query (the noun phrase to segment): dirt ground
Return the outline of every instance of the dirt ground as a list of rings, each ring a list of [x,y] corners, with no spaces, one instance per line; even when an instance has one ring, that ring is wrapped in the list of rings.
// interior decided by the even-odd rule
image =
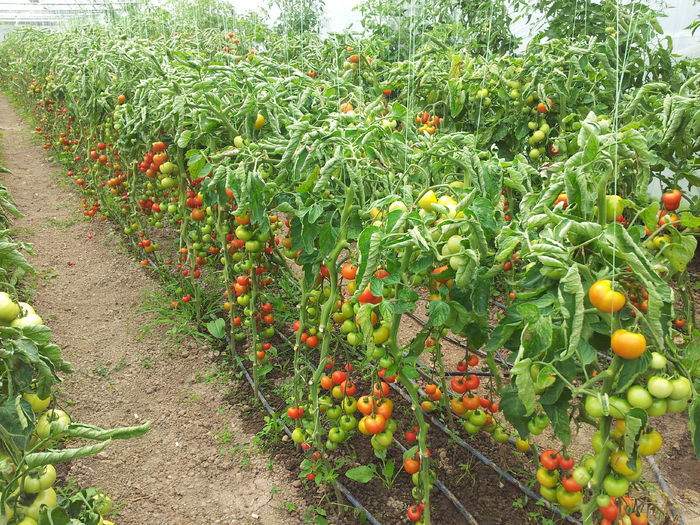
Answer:
[[[13,173],[2,177],[25,216],[12,225],[17,237],[34,244],[35,257],[29,257],[37,272],[32,304],[54,333],[54,339],[76,370],[60,387],[59,403],[66,406],[75,421],[110,427],[152,422],[152,428],[145,437],[114,443],[99,456],[73,462],[61,472],[84,486],[101,486],[114,500],[119,513],[111,519],[120,525],[153,524],[286,524],[303,522],[296,512],[285,510],[304,500],[295,487],[299,485],[294,474],[253,449],[251,434],[233,407],[225,399],[225,384],[197,381],[212,366],[208,349],[189,342],[174,347],[155,332],[140,338],[139,327],[150,319],[140,314],[144,292],[158,287],[120,248],[108,225],[95,221],[83,221],[78,213],[79,195],[59,185],[49,175],[62,173],[60,166],[44,162],[45,152],[33,141],[29,129],[4,97],[0,97],[0,148],[5,166]]]

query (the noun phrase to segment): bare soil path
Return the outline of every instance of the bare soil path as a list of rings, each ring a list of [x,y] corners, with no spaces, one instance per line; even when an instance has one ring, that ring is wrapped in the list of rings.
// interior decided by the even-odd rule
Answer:
[[[114,443],[98,457],[73,462],[61,472],[84,486],[101,486],[116,502],[120,514],[112,519],[120,525],[143,524],[294,524],[303,520],[281,507],[304,499],[292,486],[295,474],[254,451],[251,443],[252,437],[234,408],[225,399],[225,385],[197,381],[211,364],[206,349],[191,342],[174,347],[155,333],[139,338],[139,327],[149,319],[139,315],[144,292],[158,287],[124,252],[108,225],[95,221],[83,221],[78,212],[79,196],[58,184],[48,175],[61,173],[61,167],[44,161],[45,153],[33,140],[29,128],[5,98],[0,95],[0,146],[4,164],[13,173],[3,178],[25,216],[13,224],[18,237],[34,244],[35,256],[29,259],[38,271],[32,303],[52,331],[65,356],[76,369],[61,387],[60,402],[67,406],[74,420],[109,427],[153,421],[151,432],[142,438]]]

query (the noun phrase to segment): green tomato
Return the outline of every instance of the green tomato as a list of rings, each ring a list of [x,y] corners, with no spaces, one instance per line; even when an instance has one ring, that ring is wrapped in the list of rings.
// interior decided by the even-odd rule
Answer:
[[[336,405],[327,409],[326,414],[327,415],[329,419],[334,420],[338,419],[342,414],[342,409],[340,405]]]
[[[338,447],[338,443],[336,443],[328,439],[325,444],[325,446],[327,450],[332,451],[336,450]]]
[[[556,498],[558,503],[564,507],[568,509],[572,509],[576,507],[581,503],[582,499],[582,495],[581,491],[573,492],[568,492],[563,486],[559,486],[556,490]]]
[[[356,399],[352,396],[347,396],[342,400],[341,405],[344,412],[349,415],[353,414],[357,411],[358,407]]]
[[[448,252],[444,255],[452,255],[460,252],[462,249],[461,242],[462,244],[462,237],[458,235],[452,235],[447,241],[445,245],[445,250]]]
[[[242,294],[236,298],[237,303],[241,306],[245,307],[246,306],[250,303],[250,296],[247,294]]]
[[[499,427],[498,427],[494,430],[493,435],[493,439],[498,443],[504,443],[508,441],[510,437],[510,435]]]
[[[534,420],[536,425],[542,430],[546,429],[550,423],[550,421],[548,417],[544,414],[540,414],[536,416]]]
[[[37,494],[30,505],[26,506],[18,506],[18,514],[38,521],[41,511],[41,507],[45,505],[49,509],[56,507],[57,497],[53,488],[47,488]]]
[[[671,380],[672,391],[669,397],[673,400],[681,400],[690,398],[691,392],[691,385],[689,380],[685,377],[679,377]]]
[[[112,500],[109,496],[102,492],[93,495],[92,500],[93,498],[94,502],[93,508],[102,516],[109,514],[111,512],[113,504]]]
[[[661,434],[655,430],[642,435],[639,440],[638,449],[638,454],[642,456],[647,456],[652,455],[658,452],[663,444],[663,440]]]
[[[329,430],[328,435],[328,439],[334,443],[340,443],[344,441],[347,437],[347,433],[338,427],[334,427]]]
[[[395,419],[391,418],[389,418],[386,422],[385,431],[391,432],[393,434],[396,432],[397,428],[397,423]]]
[[[629,481],[623,477],[612,474],[608,474],[603,481],[603,487],[605,491],[609,496],[614,497],[620,497],[624,496],[627,492],[629,487]]]
[[[357,427],[357,420],[352,415],[344,414],[339,420],[339,425],[342,430],[346,432],[349,432],[353,430]]]
[[[663,377],[659,376],[653,376],[648,379],[647,387],[648,391],[657,399],[664,399],[669,397],[673,392],[673,386],[671,382],[667,379]]]
[[[292,433],[292,439],[295,443],[300,444],[304,441],[305,436],[303,430],[297,426]]]
[[[236,228],[235,233],[236,237],[243,241],[248,241],[252,239],[253,235],[253,233],[247,229],[244,225],[240,225]]]
[[[584,407],[589,416],[596,419],[603,416],[603,410],[600,401],[597,396],[592,395],[588,395],[584,402]]]
[[[361,343],[362,339],[361,335],[357,332],[351,332],[347,334],[346,338],[348,343],[352,346],[357,346]]]
[[[552,488],[544,486],[540,486],[540,495],[546,500],[550,502],[555,502],[557,499],[556,495],[558,491],[554,488]]]
[[[575,482],[583,487],[587,486],[591,479],[591,474],[588,469],[584,466],[579,466],[574,469],[572,476]]]
[[[478,433],[480,429],[480,426],[473,424],[469,421],[466,420],[462,422],[464,430],[470,435],[474,435]]]
[[[630,387],[626,394],[627,400],[631,406],[636,408],[647,409],[651,406],[653,402],[653,398],[647,390],[640,386],[636,385]]]
[[[269,339],[273,337],[275,333],[275,329],[273,326],[269,326],[264,329],[263,329],[261,333],[263,338]]]
[[[353,321],[349,319],[345,319],[341,325],[340,329],[341,333],[346,334],[346,335],[351,333],[355,331],[356,327],[354,322]]]
[[[20,314],[20,308],[18,304],[12,300],[12,298],[5,292],[0,292],[0,321],[8,323],[12,321],[17,318]]]
[[[36,394],[32,393],[24,393],[22,397],[25,401],[29,402],[31,406],[34,413],[37,414],[43,412],[48,406],[50,404],[51,398],[50,396],[44,399],[40,399]]]
[[[256,253],[261,251],[262,247],[261,243],[259,241],[255,240],[250,240],[245,242],[245,249],[247,252]]]
[[[34,494],[52,487],[56,479],[56,469],[50,464],[43,467],[33,469],[26,474],[24,478],[23,489],[24,492],[30,494]]]
[[[375,436],[378,443],[384,447],[384,448],[388,448],[391,444],[393,440],[393,434],[385,430]]]
[[[529,432],[534,435],[540,435],[543,431],[545,429],[540,428],[536,423],[534,419],[533,419],[527,422],[527,424]]]
[[[468,417],[468,421],[473,425],[480,427],[484,426],[488,418],[486,413],[482,410],[478,409],[471,412]]]
[[[621,398],[612,396],[609,399],[610,415],[617,419],[623,419],[625,415],[631,408],[630,404],[625,400]]]
[[[605,199],[607,219],[609,222],[613,221],[623,213],[624,209],[624,205],[620,196],[614,195],[607,195]]]
[[[53,409],[43,414],[39,419],[34,430],[39,438],[44,439],[49,436],[51,429],[51,423],[56,422],[60,428],[69,425],[71,422],[70,416],[65,412],[59,409]]]
[[[652,352],[651,355],[652,359],[651,362],[650,367],[655,370],[662,370],[666,368],[667,362],[667,358],[661,354],[657,352]]]
[[[385,449],[388,448],[378,441],[377,436],[379,435],[373,435],[371,438],[371,444],[374,450],[378,451],[387,450]]]
[[[674,399],[670,398],[667,400],[667,411],[670,413],[681,413],[685,412],[688,406],[688,398]]]
[[[651,406],[647,410],[648,415],[654,417],[660,417],[664,415],[667,411],[668,407],[668,402],[664,399],[654,399]]]

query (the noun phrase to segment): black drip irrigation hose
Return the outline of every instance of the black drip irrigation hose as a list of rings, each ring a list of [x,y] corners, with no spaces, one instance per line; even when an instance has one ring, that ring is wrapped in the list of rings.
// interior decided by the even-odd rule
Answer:
[[[676,519],[678,525],[686,525],[679,510],[675,506],[675,498],[672,493],[671,489],[659,468],[653,456],[647,456],[646,459],[657,478],[660,488],[668,499],[671,515]]]
[[[430,414],[424,411],[425,415],[429,418],[432,423],[450,437],[457,443],[468,451],[481,462],[495,471],[499,476],[519,489],[528,496],[541,503],[547,508],[560,516],[570,523],[577,525],[582,525],[582,522],[562,512],[556,507],[519,481],[480,452],[465,441],[459,436],[449,429],[440,421]],[[399,386],[391,382],[390,386],[409,402],[411,401],[410,396]]]

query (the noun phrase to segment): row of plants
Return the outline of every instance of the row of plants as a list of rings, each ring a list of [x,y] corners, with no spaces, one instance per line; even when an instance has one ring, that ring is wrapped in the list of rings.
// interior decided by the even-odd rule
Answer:
[[[0,185],[0,286],[0,361],[2,368],[0,385],[0,524],[38,525],[61,524],[109,525],[113,523],[103,517],[112,512],[112,500],[98,488],[80,489],[71,484],[57,483],[56,464],[96,454],[109,445],[112,440],[140,436],[148,430],[149,424],[110,430],[74,422],[52,395],[54,388],[61,380],[61,375],[72,371],[70,364],[63,360],[59,347],[52,342],[51,332],[30,304],[16,300],[26,294],[25,278],[34,271],[24,256],[33,252],[30,245],[13,239],[10,234],[10,217],[21,217],[5,187]]]
[[[108,27],[88,26],[61,33],[18,31],[1,44],[0,73],[15,97],[35,114],[37,132],[83,192],[83,215],[116,221],[142,254],[140,262],[178,290],[170,307],[187,311],[214,334],[230,336],[230,358],[248,358],[257,387],[269,374],[281,374],[293,438],[305,455],[300,475],[334,487],[342,458],[367,441],[384,467],[395,436],[407,445],[402,462],[414,485],[406,519],[420,523],[439,522],[430,505],[438,463],[425,413],[437,415],[453,430],[477,442],[485,432],[499,444],[514,436],[519,451],[537,450],[535,478],[541,495],[567,513],[581,513],[584,523],[647,522],[646,513],[661,516],[643,478],[641,457],[656,453],[663,443],[655,422],[667,413],[687,413],[693,445],[699,452],[698,352],[692,284],[687,267],[695,253],[700,226],[697,176],[699,79],[697,61],[681,59],[670,67],[646,68],[647,49],[631,44],[640,34],[618,25],[613,32],[532,42],[521,55],[477,56],[432,39],[403,62],[382,59],[380,42],[349,35],[279,35],[270,29],[253,40],[243,18],[240,31],[188,30],[188,23],[150,24],[124,17]],[[567,452],[581,424],[596,427],[590,453],[574,460]],[[397,383],[411,399],[411,409],[396,417],[390,386]],[[531,438],[551,426],[558,443],[540,452]],[[469,347],[462,356],[449,352],[443,341],[449,334],[463,337]],[[405,334],[406,317],[417,312],[428,318],[423,327]],[[378,471],[367,466],[344,473],[360,483]],[[652,180],[668,189],[659,200],[647,195]],[[427,365],[431,381],[423,380],[421,365]]]

